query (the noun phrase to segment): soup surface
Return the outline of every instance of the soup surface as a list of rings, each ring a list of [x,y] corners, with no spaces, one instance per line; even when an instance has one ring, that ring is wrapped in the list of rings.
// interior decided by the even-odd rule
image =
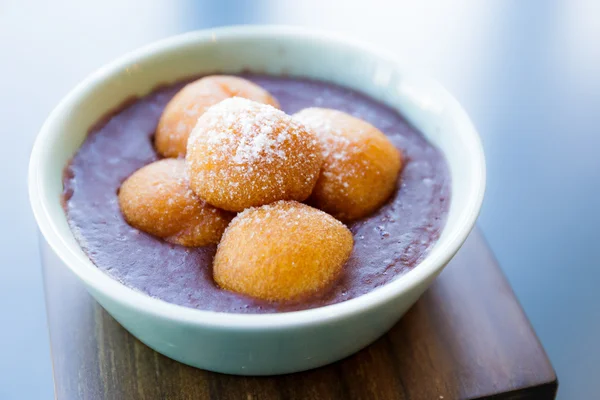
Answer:
[[[284,112],[291,114],[307,107],[323,107],[341,110],[368,121],[387,135],[392,143],[402,150],[405,164],[395,193],[384,206],[370,216],[349,225],[355,241],[353,252],[336,284],[325,292],[296,303],[269,303],[220,289],[213,281],[211,267],[216,246],[188,248],[171,244],[134,229],[124,221],[116,198],[121,183],[137,169],[160,158],[153,147],[153,136],[161,113],[167,103],[185,82],[162,88],[125,106],[92,129],[84,143],[65,170],[63,202],[70,226],[78,242],[94,264],[103,271],[131,288],[168,302],[199,309],[236,313],[270,313],[314,308],[355,298],[389,282],[418,265],[438,239],[445,223],[450,201],[450,175],[442,153],[430,144],[394,110],[358,92],[328,83],[304,79],[258,75],[243,75],[248,79],[262,86],[278,99]]]

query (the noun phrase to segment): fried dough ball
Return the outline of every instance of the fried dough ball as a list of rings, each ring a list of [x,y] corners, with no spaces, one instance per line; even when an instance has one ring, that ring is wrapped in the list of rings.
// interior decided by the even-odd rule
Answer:
[[[169,242],[186,246],[201,246],[218,243],[226,227],[234,215],[202,202],[189,188],[185,171],[185,161],[178,159],[164,159],[148,165],[133,173],[122,185],[118,193],[119,204],[126,221],[135,228],[145,232],[164,239]]]
[[[279,109],[278,101],[261,87],[245,79],[233,76],[222,76],[216,75],[202,78],[188,84],[175,95],[167,105],[160,118],[155,137],[155,145],[158,152],[165,157],[181,157],[185,156],[188,138],[198,119],[207,108],[227,98],[236,96],[250,99],[262,103],[269,104]]]
[[[391,195],[395,189],[402,164],[402,153],[392,144],[382,132],[367,122],[340,111],[321,108],[308,108],[296,113],[293,117],[312,129],[320,140],[324,161],[321,173],[308,203],[344,221],[349,221],[367,216],[380,207]]]
[[[218,285],[225,289],[268,301],[283,301],[300,299],[329,287],[339,275],[353,248],[353,238],[351,232],[340,222],[322,211],[294,201],[280,201],[261,207],[248,209],[234,218],[226,230],[218,247],[213,266],[213,276]]]
[[[288,115],[273,107],[241,98],[235,97],[223,101],[207,110],[200,118],[189,139],[186,159],[190,181],[190,187],[198,196],[210,204],[229,211],[242,211],[248,207],[264,205],[279,200],[293,200],[302,201],[309,197],[317,179],[322,162],[321,151],[317,137],[312,132]]]

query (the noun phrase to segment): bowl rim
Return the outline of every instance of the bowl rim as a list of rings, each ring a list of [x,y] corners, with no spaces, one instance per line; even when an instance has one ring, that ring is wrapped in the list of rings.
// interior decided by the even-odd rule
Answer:
[[[245,26],[241,25],[194,31],[170,37],[147,45],[126,54],[98,69],[82,81],[63,98],[44,123],[35,141],[30,158],[28,185],[31,206],[40,231],[54,252],[85,284],[117,302],[151,315],[176,322],[218,328],[245,329],[286,328],[327,323],[331,323],[358,313],[368,312],[417,287],[437,275],[460,248],[473,228],[481,207],[485,190],[485,160],[481,141],[471,121],[459,103],[438,83],[403,65],[393,54],[374,45],[326,31],[314,29],[276,25],[263,25]],[[464,206],[465,211],[445,240],[437,243],[436,248],[416,267],[394,280],[361,296],[338,303],[316,308],[290,312],[259,314],[245,314],[200,310],[166,302],[129,287],[100,270],[86,257],[72,247],[59,232],[56,222],[59,217],[51,213],[47,205],[50,200],[45,194],[43,178],[47,174],[44,167],[52,156],[47,143],[61,134],[53,127],[64,113],[69,111],[68,105],[91,93],[105,80],[125,67],[150,55],[188,44],[212,41],[216,38],[237,39],[253,35],[269,35],[281,39],[285,37],[306,40],[317,40],[339,45],[367,55],[371,58],[393,61],[394,68],[428,81],[444,99],[444,103],[452,109],[452,118],[461,120],[461,131],[463,143],[470,149],[468,153],[477,169],[474,173],[473,189]]]

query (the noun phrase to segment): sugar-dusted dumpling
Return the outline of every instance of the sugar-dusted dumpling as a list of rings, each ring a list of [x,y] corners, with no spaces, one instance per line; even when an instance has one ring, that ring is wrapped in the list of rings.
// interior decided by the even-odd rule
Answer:
[[[223,101],[207,110],[198,121],[189,139],[186,158],[191,188],[200,198],[217,207],[232,211],[241,211],[249,207],[258,206],[281,200],[292,200],[303,201],[310,195],[317,179],[322,162],[322,156],[318,140],[314,133],[285,113],[271,106],[236,97]]]
[[[131,175],[122,185],[119,191],[118,199],[121,210],[127,222],[135,228],[174,243],[186,246],[201,246],[218,243],[224,230],[234,215],[209,205],[198,198],[189,188],[188,182],[185,171],[185,161],[178,159],[164,159],[143,167]]]
[[[269,301],[286,301],[300,299],[325,289],[331,285],[341,273],[344,264],[352,252],[353,240],[351,232],[340,222],[322,211],[294,201],[281,201],[257,208],[251,208],[241,213],[234,219],[226,230],[220,243],[214,260],[213,275],[216,282],[222,288]]]
[[[293,117],[312,129],[320,139],[324,160],[322,170],[308,203],[344,221],[353,220],[367,216],[383,205],[395,190],[402,165],[402,154],[387,138],[382,132],[367,122],[340,111],[321,108],[308,108],[296,113]]]

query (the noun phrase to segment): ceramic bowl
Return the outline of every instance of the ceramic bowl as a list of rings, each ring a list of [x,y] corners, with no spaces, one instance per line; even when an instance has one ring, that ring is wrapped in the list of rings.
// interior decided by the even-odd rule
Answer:
[[[462,245],[473,227],[482,202],[485,184],[485,161],[479,137],[467,115],[455,99],[437,83],[411,69],[391,54],[366,44],[327,33],[295,28],[270,26],[245,26],[193,32],[161,41],[139,49],[99,69],[70,92],[50,115],[40,131],[32,151],[29,174],[30,200],[40,231],[53,252],[81,281],[93,297],[123,326],[146,345],[171,358],[196,367],[224,373],[246,375],[266,375],[287,373],[315,368],[343,358],[365,347],[389,330],[422,294]],[[337,304],[309,310],[274,314],[248,315],[203,311],[171,304],[148,296],[124,285],[97,269],[80,248],[69,227],[61,205],[62,173],[64,167],[83,142],[90,127],[102,116],[132,96],[143,96],[159,85],[206,73],[234,73],[247,71],[308,77],[328,81],[358,90],[397,109],[435,145],[443,152],[448,162],[452,181],[452,194],[447,223],[437,243],[426,258],[414,269],[368,294]]]

